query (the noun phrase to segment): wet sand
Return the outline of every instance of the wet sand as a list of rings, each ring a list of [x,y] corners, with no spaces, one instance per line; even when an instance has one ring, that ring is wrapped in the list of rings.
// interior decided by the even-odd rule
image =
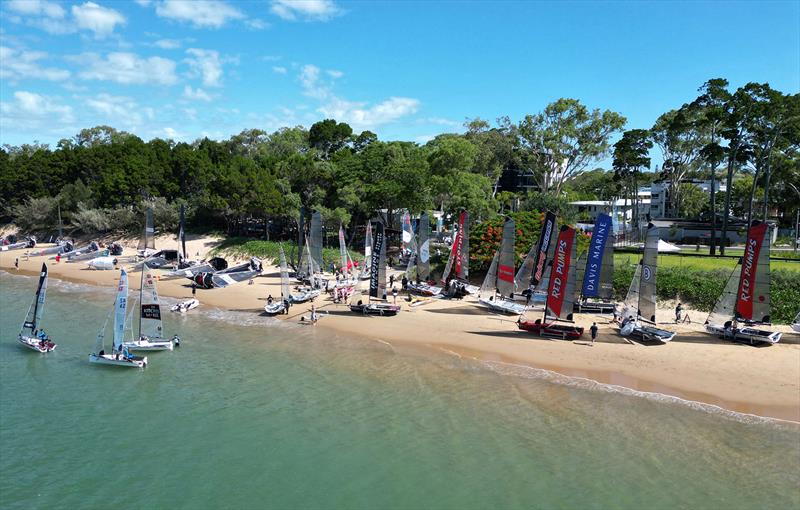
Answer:
[[[520,366],[549,370],[561,374],[629,388],[636,391],[657,393],[718,406],[733,411],[800,422],[800,338],[787,326],[774,326],[785,333],[780,343],[769,347],[755,347],[725,342],[705,333],[702,326],[707,314],[690,310],[691,324],[671,325],[672,309],[659,309],[658,321],[663,328],[678,332],[672,342],[664,345],[631,344],[618,335],[610,316],[576,314],[576,322],[587,329],[580,342],[544,339],[517,330],[516,317],[490,314],[476,305],[477,300],[471,297],[461,300],[433,300],[421,306],[411,307],[398,296],[403,311],[395,317],[368,317],[352,314],[346,305],[333,303],[326,295],[315,300],[319,311],[326,313],[316,326],[320,331],[331,330],[348,336],[441,352],[514,368]],[[221,289],[197,289],[201,306],[188,314],[197,314],[210,307],[261,313],[268,295],[280,296],[279,268],[266,265],[264,271],[251,286],[244,282]],[[114,286],[120,272],[88,270],[86,262],[69,263],[48,260],[51,277],[87,284]],[[0,268],[14,272],[14,258],[20,257],[20,273],[36,275],[45,257],[24,257],[25,249],[0,253]],[[159,281],[158,288],[161,295],[177,298],[191,297],[191,283],[186,279]],[[190,255],[204,254],[215,244],[214,239],[198,239],[187,242]],[[297,321],[308,312],[311,304],[293,305],[288,315],[278,316],[282,320]],[[135,250],[130,246],[119,259],[122,266],[129,267]],[[588,328],[594,320],[600,328],[597,341],[591,345]],[[160,248],[178,247],[172,238],[159,238],[156,245]],[[140,272],[130,273],[130,289],[138,289]],[[528,314],[532,319],[541,315],[541,310],[533,310]]]

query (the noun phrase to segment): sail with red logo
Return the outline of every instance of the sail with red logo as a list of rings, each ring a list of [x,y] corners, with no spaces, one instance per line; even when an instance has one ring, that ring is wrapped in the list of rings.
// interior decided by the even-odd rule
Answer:
[[[768,224],[761,222],[755,221],[749,229],[743,257],[736,303],[735,314],[738,319],[755,323],[769,323],[770,305],[770,275],[769,254],[770,242]]]
[[[556,240],[543,319],[538,319],[534,321],[519,319],[518,328],[542,336],[573,340],[580,338],[583,333],[583,328],[570,324],[557,324],[556,321],[572,322],[575,279],[576,245],[576,232],[574,228],[563,225]]]

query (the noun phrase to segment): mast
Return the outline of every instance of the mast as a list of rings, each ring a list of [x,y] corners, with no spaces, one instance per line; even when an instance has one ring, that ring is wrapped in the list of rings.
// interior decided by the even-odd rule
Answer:
[[[737,293],[737,298],[735,308],[735,316],[746,321],[770,323],[770,267],[769,258],[770,244],[768,224],[755,219],[748,231],[747,243],[742,259],[742,268]]]
[[[33,304],[32,304],[30,309],[21,329],[24,331],[26,329],[30,329],[31,333],[37,329],[41,321],[43,315],[45,300],[48,278],[48,269],[46,263],[43,263],[41,269],[40,276]]]
[[[376,227],[371,256],[370,281],[369,296],[372,298],[381,299],[386,288],[385,273],[385,235],[383,223],[379,222]]]
[[[311,255],[317,268],[319,268],[319,272],[323,272],[322,245],[322,219],[320,211],[315,211],[312,213],[310,234],[311,240],[310,245]]]
[[[301,206],[298,222],[298,245],[297,243],[298,258],[296,267],[297,271],[300,271],[302,264],[303,252],[305,244],[305,233],[304,229],[305,227],[304,222],[305,208]]]
[[[606,299],[610,298],[610,280],[613,276],[613,254],[612,249],[613,243],[609,242],[609,238],[611,230],[611,217],[606,214],[599,214],[596,220],[591,238],[583,276],[581,294],[582,298],[599,297]]]
[[[418,280],[427,281],[430,275],[430,221],[427,212],[423,212],[419,221],[419,242],[417,258],[417,272]]]
[[[60,240],[63,236],[63,226],[60,207],[60,202],[57,204],[58,208],[58,232],[59,238]]]
[[[545,320],[549,317],[566,320],[572,320],[575,276],[576,232],[574,228],[563,225],[560,230],[556,243],[555,252],[549,283],[545,309]]]
[[[187,259],[187,255],[185,233],[185,208],[184,204],[181,204],[180,207],[179,233],[179,239],[181,243],[184,261]]]
[[[512,218],[507,218],[504,224],[497,271],[497,291],[502,297],[507,298],[511,296],[514,292],[514,277],[515,261],[516,255],[514,250],[516,234],[515,222]]]
[[[124,340],[124,333],[125,327],[128,296],[128,276],[126,270],[122,269],[118,286],[118,290],[115,302],[114,328],[113,345],[113,350],[119,350]]]
[[[648,226],[646,234],[639,288],[639,315],[645,320],[655,324],[656,302],[656,280],[658,249],[659,229],[651,223]]]
[[[143,263],[140,291],[140,305],[139,332],[140,336],[145,336],[149,338],[163,338],[163,333],[162,322],[159,298],[157,291],[155,280],[148,265]]]

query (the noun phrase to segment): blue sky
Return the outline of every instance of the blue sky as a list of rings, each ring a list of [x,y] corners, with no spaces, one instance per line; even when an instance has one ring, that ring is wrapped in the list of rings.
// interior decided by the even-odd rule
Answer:
[[[658,115],[696,97],[696,89],[707,79],[724,76],[736,87],[750,81],[767,82],[786,93],[800,90],[800,2],[348,2],[333,0],[174,1],[170,0],[110,1],[3,0],[0,4],[0,143],[19,144],[36,140],[52,144],[85,128],[105,123],[148,139],[156,137],[187,141],[203,136],[222,140],[248,127],[273,131],[283,126],[306,125],[329,116],[350,123],[356,131],[371,129],[382,138],[423,142],[440,133],[460,131],[465,118],[479,116],[491,121],[507,114],[514,122],[561,97],[576,97],[589,107],[616,110],[628,118],[628,128],[649,128]]]

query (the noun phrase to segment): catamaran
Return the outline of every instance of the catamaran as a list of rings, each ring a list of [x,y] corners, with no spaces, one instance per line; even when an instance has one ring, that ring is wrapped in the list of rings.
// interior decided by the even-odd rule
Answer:
[[[181,313],[185,313],[189,311],[198,307],[200,303],[198,299],[194,298],[191,298],[180,302],[176,304],[171,307],[171,311]]]
[[[145,264],[142,271],[140,288],[139,339],[123,343],[123,347],[133,351],[149,351],[172,350],[176,346],[180,346],[180,338],[176,335],[171,339],[164,338],[160,303],[155,280],[150,268]]]
[[[7,251],[28,248],[33,248],[37,245],[36,236],[26,237],[26,240],[13,243],[0,245],[0,251]]]
[[[659,229],[649,223],[646,234],[643,257],[637,268],[624,304],[621,315],[620,334],[625,337],[632,337],[645,342],[655,342],[666,343],[673,339],[676,333],[656,327],[656,279],[659,233]]]
[[[155,252],[154,227],[153,212],[152,208],[147,208],[145,212],[145,223],[142,236],[139,241],[137,248],[138,255],[145,258]]]
[[[514,302],[512,296],[515,290],[514,283],[515,274],[514,272],[516,255],[514,249],[516,234],[515,221],[511,218],[507,218],[504,224],[500,250],[495,255],[489,270],[481,287],[479,303],[494,312],[519,315],[525,312],[527,308],[524,304]]]
[[[130,355],[123,347],[128,299],[128,276],[126,271],[122,268],[116,297],[112,311],[114,315],[112,353],[105,353],[103,345],[105,332],[108,321],[108,317],[98,333],[95,348],[95,353],[91,353],[88,360],[92,363],[117,366],[141,368],[147,366],[147,357],[141,357]]]
[[[66,240],[64,241],[60,241],[56,246],[50,247],[35,251],[28,252],[28,256],[64,255],[65,256],[69,253],[73,251],[74,247],[71,241]]]
[[[30,349],[35,350],[41,353],[46,353],[53,350],[57,347],[44,332],[41,328],[41,321],[43,316],[48,279],[48,269],[46,263],[42,263],[42,267],[36,293],[25,320],[22,325],[18,338],[19,342],[24,346]]]
[[[452,297],[460,292],[467,294],[475,294],[480,292],[479,288],[470,284],[468,279],[469,273],[469,216],[466,210],[462,210],[459,215],[457,230],[454,237],[450,254],[441,278],[441,284],[445,287],[448,297]],[[451,279],[451,272],[454,274]]]
[[[613,274],[614,270],[613,255],[613,239],[611,239],[612,223],[611,217],[606,214],[599,214],[594,225],[582,277],[576,284],[581,282],[579,298],[574,301],[574,311],[584,313],[612,313],[615,309],[615,304],[611,300],[613,296]]]
[[[727,282],[723,292],[705,323],[706,331],[727,340],[752,344],[773,344],[778,342],[782,336],[781,332],[749,327],[755,325],[770,325],[770,265],[769,258],[770,246],[769,229],[766,223],[754,221],[749,229],[744,255],[737,263]]]
[[[386,240],[383,223],[377,223],[372,253],[369,294],[369,301],[364,304],[359,288],[354,292],[349,307],[352,312],[368,315],[383,316],[395,316],[400,310],[400,306],[385,302],[387,294],[386,289]],[[381,301],[373,303],[372,298]]]
[[[284,313],[286,310],[286,306],[285,302],[289,299],[290,294],[289,285],[289,276],[286,258],[282,245],[280,245],[280,263],[281,285],[281,294],[279,300],[273,300],[270,304],[269,300],[265,305],[264,310],[266,314],[272,316]]]
[[[534,321],[525,320],[521,317],[517,322],[518,328],[542,336],[564,339],[576,340],[583,335],[584,327],[575,326],[572,322],[574,289],[576,281],[576,230],[564,224],[561,228],[556,242],[555,255],[549,280],[548,292],[543,317]],[[568,322],[573,324],[557,324],[557,321]]]
[[[409,261],[409,265],[406,272],[406,277],[409,281],[407,285],[408,291],[425,296],[436,296],[442,293],[442,287],[433,285],[427,281],[430,276],[430,221],[427,212],[423,212],[419,221],[419,242],[415,243],[416,251]],[[412,270],[415,266],[416,272],[416,282],[412,277]]]

